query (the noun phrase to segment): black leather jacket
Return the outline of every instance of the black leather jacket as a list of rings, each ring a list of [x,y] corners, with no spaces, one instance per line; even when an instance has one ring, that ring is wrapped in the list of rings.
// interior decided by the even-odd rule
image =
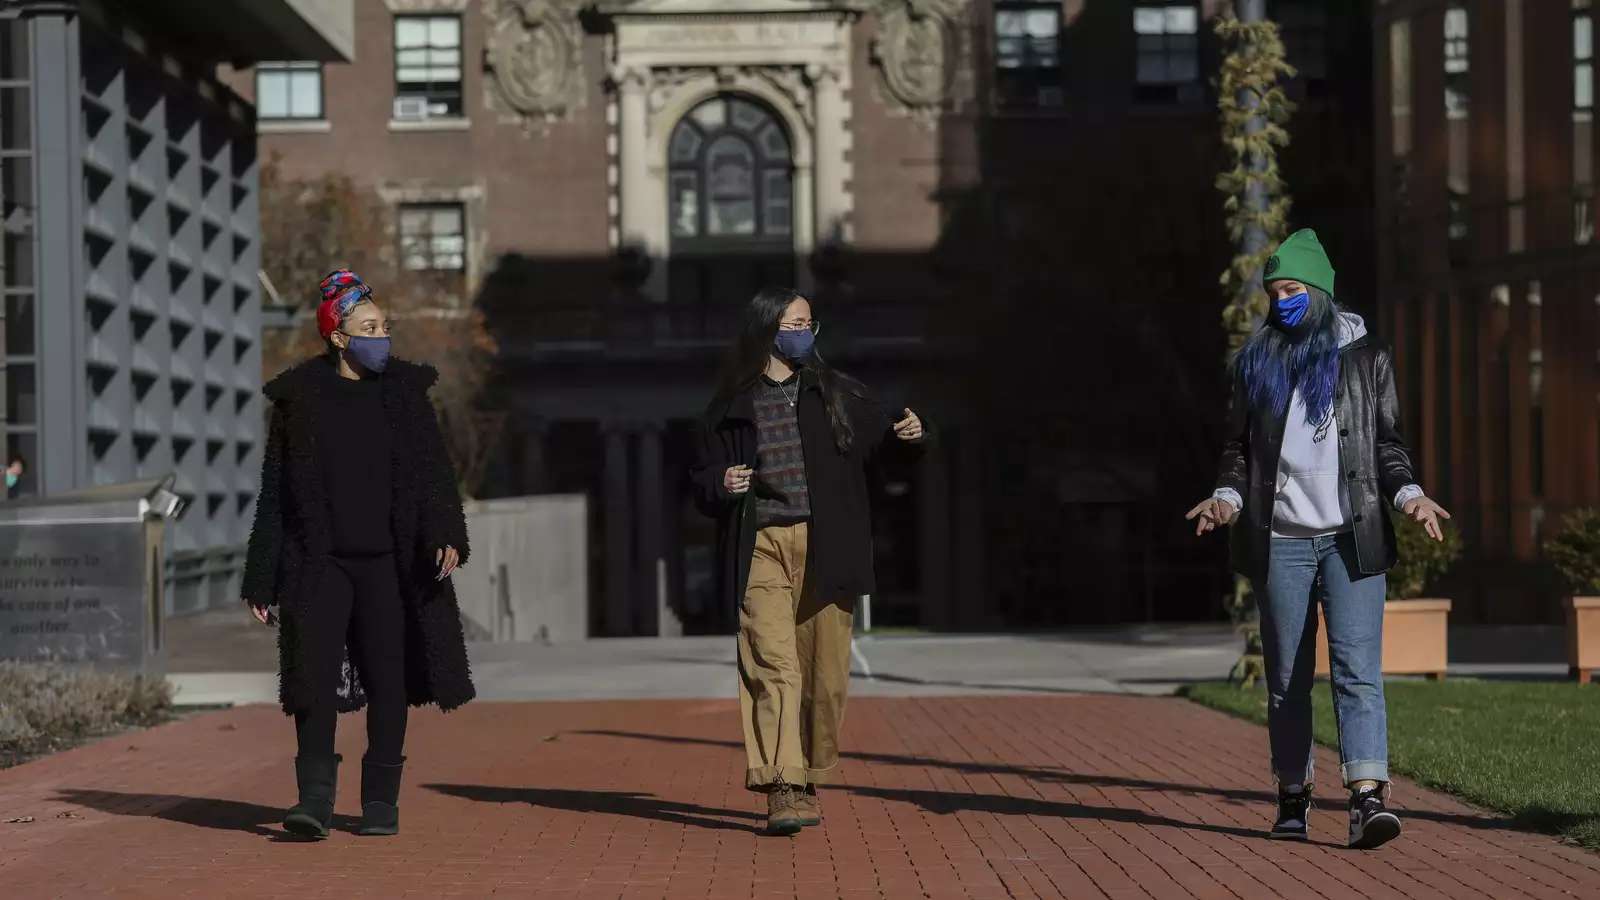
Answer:
[[[1413,461],[1402,434],[1391,352],[1387,348],[1363,336],[1342,349],[1333,413],[1338,430],[1343,489],[1351,515],[1360,572],[1367,574],[1385,573],[1396,562],[1395,537],[1389,513],[1393,499],[1405,487],[1418,482]],[[1235,383],[1230,404],[1227,437],[1221,459],[1218,486],[1238,491],[1245,505],[1230,534],[1233,570],[1264,585],[1269,566],[1279,458],[1284,435],[1286,412],[1267,419],[1251,409],[1241,384]]]

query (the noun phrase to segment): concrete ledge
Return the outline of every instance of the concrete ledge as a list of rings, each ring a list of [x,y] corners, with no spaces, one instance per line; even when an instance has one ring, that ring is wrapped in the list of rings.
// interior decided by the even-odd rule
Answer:
[[[325,119],[308,119],[304,120],[282,119],[262,120],[258,119],[257,124],[257,134],[323,133],[329,133],[332,129],[331,123]]]
[[[181,707],[258,704],[278,704],[278,677],[276,672],[212,673],[170,673],[166,678],[175,688],[174,706]]]
[[[470,129],[471,123],[470,119],[463,117],[455,118],[442,118],[411,120],[391,120],[388,125],[388,131],[393,132],[447,132],[466,131]]]

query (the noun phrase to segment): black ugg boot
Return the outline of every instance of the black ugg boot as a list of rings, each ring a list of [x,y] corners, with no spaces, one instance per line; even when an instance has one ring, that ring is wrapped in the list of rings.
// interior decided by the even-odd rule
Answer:
[[[364,814],[357,834],[369,836],[386,836],[398,834],[399,822],[397,801],[404,761],[404,757],[399,764],[385,764],[363,760],[361,795]]]
[[[299,802],[287,812],[283,822],[284,828],[294,834],[319,839],[327,837],[332,820],[336,797],[338,767],[342,757],[335,755],[322,757],[298,756],[295,761],[299,798]]]

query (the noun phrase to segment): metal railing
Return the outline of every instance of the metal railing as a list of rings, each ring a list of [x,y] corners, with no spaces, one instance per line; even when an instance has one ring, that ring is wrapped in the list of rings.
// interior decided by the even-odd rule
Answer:
[[[735,338],[742,309],[741,304],[667,303],[610,299],[591,302],[533,303],[515,312],[515,325],[502,320],[501,340],[536,350],[561,348],[624,349],[720,347]],[[937,301],[892,302],[821,298],[817,305],[817,319],[822,325],[821,340],[825,346],[869,342],[920,342],[938,333],[940,326]]]

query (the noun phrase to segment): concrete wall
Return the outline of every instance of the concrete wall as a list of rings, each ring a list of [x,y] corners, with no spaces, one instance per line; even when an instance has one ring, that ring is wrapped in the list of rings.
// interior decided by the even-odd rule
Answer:
[[[468,641],[519,642],[558,642],[580,640],[588,636],[587,530],[588,502],[584,495],[550,495],[468,503],[466,509],[468,529],[472,544],[472,558],[454,577]]]

